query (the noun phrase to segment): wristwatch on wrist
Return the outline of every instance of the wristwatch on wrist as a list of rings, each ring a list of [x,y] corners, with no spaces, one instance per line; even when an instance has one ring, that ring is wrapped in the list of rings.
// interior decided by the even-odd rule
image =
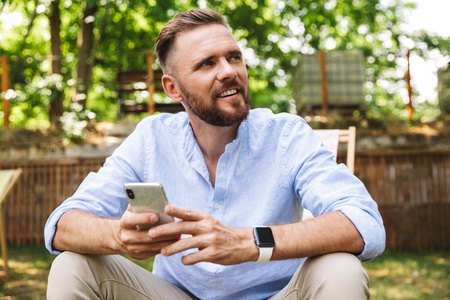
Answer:
[[[269,261],[272,255],[273,249],[275,247],[275,243],[271,228],[266,226],[253,226],[253,232],[256,245],[259,249],[259,257],[256,263],[264,263]]]

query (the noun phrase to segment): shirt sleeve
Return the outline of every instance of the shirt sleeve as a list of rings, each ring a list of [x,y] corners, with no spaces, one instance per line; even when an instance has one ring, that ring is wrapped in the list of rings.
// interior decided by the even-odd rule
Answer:
[[[123,188],[123,184],[129,182],[139,182],[144,181],[146,176],[145,172],[146,144],[148,134],[145,126],[140,123],[135,130],[114,152],[105,162],[102,168],[97,172],[91,172],[83,181],[73,196],[64,201],[60,206],[55,209],[48,219],[44,228],[45,244],[46,248],[53,254],[58,254],[62,252],[53,249],[52,243],[58,222],[63,213],[73,209],[78,209],[89,212],[101,217],[120,218],[125,210],[128,204]]]
[[[294,188],[297,195],[301,198],[302,206],[310,211],[315,216],[322,215],[334,211],[341,211],[351,220],[361,235],[365,243],[364,251],[358,256],[362,261],[369,261],[384,252],[386,238],[382,218],[378,210],[378,206],[370,195],[362,182],[348,170],[345,165],[336,163],[333,159],[333,153],[325,149],[320,139],[301,118],[300,121],[293,123],[291,127],[286,130],[284,134],[286,157],[286,166],[290,171],[294,180]]]

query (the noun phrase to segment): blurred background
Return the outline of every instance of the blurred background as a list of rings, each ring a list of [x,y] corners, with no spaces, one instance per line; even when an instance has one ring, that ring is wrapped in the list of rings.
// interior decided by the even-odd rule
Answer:
[[[0,169],[23,169],[22,175],[2,203],[6,242],[12,250],[12,281],[0,285],[0,296],[33,300],[33,290],[45,291],[46,277],[52,257],[42,252],[43,226],[52,210],[74,192],[87,173],[96,171],[141,119],[153,113],[176,112],[182,109],[170,101],[161,90],[157,80],[161,73],[153,50],[157,35],[166,22],[179,12],[197,7],[214,9],[225,16],[243,51],[249,74],[250,99],[252,107],[266,107],[274,111],[301,115],[315,129],[345,129],[356,126],[355,175],[362,180],[379,206],[387,231],[387,252],[367,268],[375,283],[371,290],[376,299],[448,299],[450,228],[447,218],[450,212],[450,21],[450,0],[232,0],[226,1],[204,0],[0,0],[1,105],[0,109]],[[27,286],[23,270],[33,270],[42,277]],[[345,146],[339,148],[338,162],[346,163]],[[22,283],[29,294],[13,294]],[[19,261],[28,259],[35,264],[20,267]]]

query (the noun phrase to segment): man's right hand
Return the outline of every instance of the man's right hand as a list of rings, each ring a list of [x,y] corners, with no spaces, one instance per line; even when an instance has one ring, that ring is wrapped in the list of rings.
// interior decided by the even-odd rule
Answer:
[[[61,251],[71,251],[76,253],[89,254],[124,254],[136,259],[146,259],[160,253],[162,248],[179,240],[179,236],[170,236],[163,238],[157,239],[149,237],[148,230],[137,230],[137,224],[155,224],[158,220],[157,215],[152,213],[133,213],[129,207],[120,219],[105,218],[99,217],[91,213],[77,209],[70,210],[64,213],[58,221],[56,231],[52,243],[53,249]]]
[[[120,220],[120,224],[116,233],[115,232],[116,239],[120,247],[124,251],[122,253],[139,260],[146,259],[159,254],[162,248],[171,244],[179,240],[180,236],[173,236],[162,239],[152,239],[148,234],[148,230],[138,230],[138,224],[154,224],[158,222],[158,216],[153,213],[133,213],[129,205]]]

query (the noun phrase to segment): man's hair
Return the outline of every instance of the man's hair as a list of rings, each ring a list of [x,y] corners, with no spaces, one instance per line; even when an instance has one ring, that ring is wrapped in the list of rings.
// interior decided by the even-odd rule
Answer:
[[[179,13],[166,24],[159,34],[156,41],[156,53],[163,71],[166,72],[167,63],[167,59],[175,41],[177,34],[184,32],[189,31],[201,26],[213,24],[217,24],[222,25],[228,28],[226,21],[222,15],[210,9],[192,9],[190,11]]]

